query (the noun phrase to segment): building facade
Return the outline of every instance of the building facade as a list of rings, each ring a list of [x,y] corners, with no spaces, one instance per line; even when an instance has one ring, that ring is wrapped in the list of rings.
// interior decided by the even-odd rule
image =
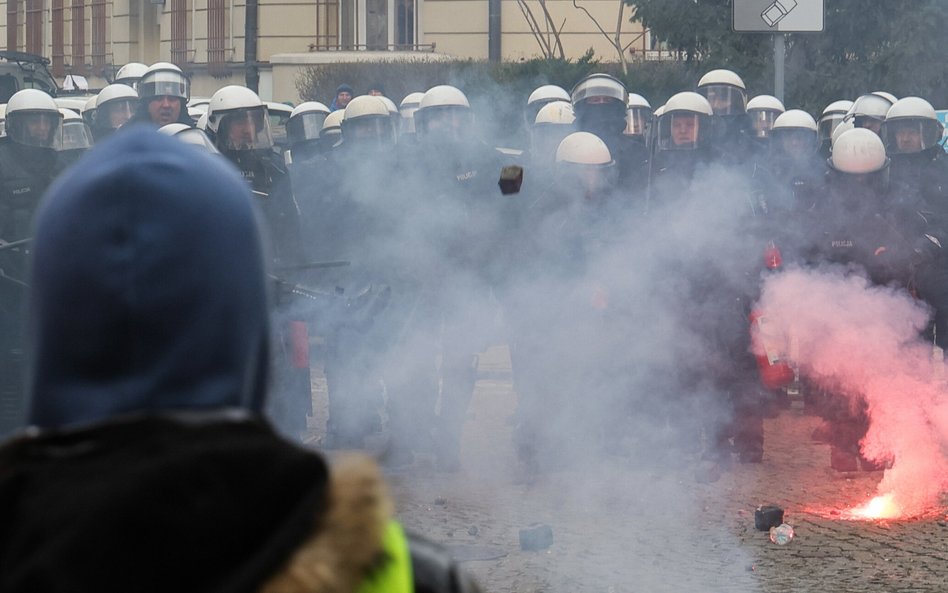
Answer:
[[[418,58],[420,54],[436,59],[458,58],[520,60],[546,56],[580,57],[591,47],[601,60],[618,60],[617,41],[627,60],[642,57],[650,46],[649,36],[639,25],[628,22],[629,8],[613,0],[257,0],[256,53],[260,71],[260,94],[265,99],[296,102],[295,74],[308,64],[338,61]],[[6,38],[5,49],[39,54],[49,58],[54,76],[61,81],[66,74],[85,75],[93,88],[103,86],[119,66],[131,61],[149,63],[166,60],[177,64],[192,75],[194,95],[208,95],[223,85],[244,83],[248,0],[6,0],[0,14],[0,40]]]

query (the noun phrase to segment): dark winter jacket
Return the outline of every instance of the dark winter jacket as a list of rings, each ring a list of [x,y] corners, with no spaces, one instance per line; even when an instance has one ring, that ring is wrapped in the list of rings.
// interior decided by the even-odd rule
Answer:
[[[148,130],[130,130],[91,150],[83,168],[74,168],[52,186],[37,216],[34,287],[31,309],[33,348],[32,423],[38,427],[0,446],[0,592],[11,593],[42,591],[95,592],[352,593],[356,590],[402,592],[414,588],[420,591],[474,591],[472,584],[443,552],[431,556],[425,545],[390,546],[392,507],[375,464],[365,459],[339,462],[330,470],[321,456],[283,441],[262,418],[267,362],[267,313],[263,251],[248,187],[228,164],[198,149]]]

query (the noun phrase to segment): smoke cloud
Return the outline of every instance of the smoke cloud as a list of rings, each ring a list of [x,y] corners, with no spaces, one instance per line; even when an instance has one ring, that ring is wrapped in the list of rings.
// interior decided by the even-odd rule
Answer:
[[[929,309],[902,289],[874,286],[856,270],[841,268],[824,268],[815,270],[791,269],[765,279],[759,305],[775,328],[791,339],[791,355],[805,377],[828,391],[832,398],[847,398],[853,407],[863,398],[868,406],[869,429],[861,444],[862,453],[871,460],[891,463],[878,487],[879,495],[890,495],[905,516],[921,515],[931,510],[948,484],[948,391],[939,352],[919,337],[929,321]]]

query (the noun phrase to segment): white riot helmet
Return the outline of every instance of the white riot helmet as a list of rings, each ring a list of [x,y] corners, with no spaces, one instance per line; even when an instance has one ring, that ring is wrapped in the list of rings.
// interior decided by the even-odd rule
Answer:
[[[533,125],[530,130],[531,150],[535,158],[542,159],[545,164],[553,163],[553,158],[560,143],[565,137],[576,131],[575,116],[572,106],[569,102],[556,101],[547,103],[538,111]]]
[[[5,124],[7,136],[13,141],[21,145],[37,147],[59,149],[62,144],[62,115],[54,100],[46,93],[37,89],[24,89],[14,94],[7,103]]]
[[[121,67],[116,73],[114,83],[119,84],[123,84],[136,89],[139,81],[148,70],[148,66],[142,63],[134,62],[130,62]]]
[[[416,130],[421,136],[431,139],[459,141],[465,139],[472,134],[473,121],[473,113],[466,95],[458,88],[448,85],[438,85],[425,92],[414,115]]]
[[[629,93],[627,102],[625,135],[643,137],[645,136],[653,116],[653,114],[650,103],[641,95],[634,93]]]
[[[883,143],[879,136],[870,130],[862,128],[856,128],[842,133],[834,142],[832,155],[828,163],[834,171],[851,175],[865,175],[878,172],[886,168],[889,162]]]
[[[570,95],[566,90],[556,85],[544,85],[537,88],[529,95],[524,111],[524,118],[525,122],[528,126],[532,126],[536,119],[536,115],[543,106],[552,102],[570,102]]]
[[[778,116],[786,111],[782,102],[774,96],[768,95],[758,95],[749,100],[746,107],[747,114],[750,118],[755,137],[761,139],[768,138]]]
[[[853,105],[847,113],[846,120],[852,120],[856,128],[867,128],[877,133],[881,131],[881,126],[889,109],[893,103],[886,98],[877,94],[871,93],[860,96],[856,99]]]
[[[274,147],[269,122],[267,108],[256,93],[245,87],[237,85],[230,85],[216,91],[209,101],[207,129],[211,131],[217,147],[222,151],[270,150]]]
[[[616,175],[615,163],[606,144],[597,136],[591,133],[579,131],[566,136],[557,147],[555,158],[557,180],[561,187],[581,191],[586,199],[592,199],[614,186]]]
[[[352,99],[345,109],[341,125],[344,146],[391,147],[395,142],[395,132],[391,117],[391,112],[381,96],[362,95]]]
[[[401,118],[399,129],[400,134],[415,134],[415,128],[414,115],[420,105],[424,93],[420,92],[414,92],[405,96],[399,104],[399,111]]]
[[[329,108],[321,102],[309,101],[301,104],[294,108],[286,124],[287,138],[291,147],[302,143],[319,139],[323,124],[330,112]]]
[[[711,106],[705,97],[695,92],[687,91],[675,94],[667,101],[661,114],[658,119],[657,150],[665,151],[696,150],[704,148],[708,145],[711,139],[711,120],[713,113]]]
[[[96,109],[97,95],[89,98],[83,106],[80,113],[87,125],[91,128],[94,126]]]
[[[846,114],[853,105],[853,101],[845,100],[839,100],[831,103],[824,108],[818,123],[818,136],[821,143],[831,141],[834,131],[839,124],[843,122]]]
[[[938,119],[934,108],[927,100],[917,97],[906,97],[895,102],[886,115],[886,119],[882,126],[882,138],[889,155],[918,153],[939,145],[944,133],[944,126]]]
[[[220,154],[219,150],[214,145],[214,144],[204,131],[198,128],[189,126],[187,124],[175,122],[164,126],[158,129],[158,132],[166,135],[175,137],[185,143],[196,146],[212,154]]]
[[[816,122],[810,114],[802,110],[791,109],[778,116],[774,122],[771,132],[771,149],[780,154],[801,157],[815,153],[818,147],[818,127]]]
[[[116,83],[106,87],[97,95],[95,111],[97,115],[96,124],[97,128],[114,130],[119,128],[132,118],[138,105],[139,97],[131,86]]]
[[[81,116],[71,109],[60,108],[59,110],[63,117],[63,126],[61,150],[84,150],[92,147],[94,143],[91,131]]]
[[[628,92],[624,84],[619,80],[611,75],[600,73],[596,73],[585,77],[574,86],[571,92],[571,99],[577,118],[579,126],[584,129],[591,129],[608,134],[620,134],[626,126],[625,121],[628,99]]]
[[[833,131],[831,139],[831,146],[835,144],[836,140],[844,133],[855,128],[854,122],[850,119],[842,122],[838,125],[836,127]]]
[[[742,78],[731,70],[723,69],[716,69],[708,72],[699,80],[696,91],[707,99],[715,116],[745,114],[747,101],[746,88]]]
[[[189,80],[179,67],[167,62],[159,62],[149,67],[140,78],[137,89],[139,97],[143,100],[148,100],[154,97],[168,96],[181,98],[183,105],[189,98]]]
[[[342,136],[341,123],[344,116],[344,110],[336,110],[329,114],[324,121],[321,131],[321,137],[332,136]]]
[[[891,93],[886,91],[873,91],[870,93],[883,97],[889,101],[893,104],[898,101],[897,97]]]

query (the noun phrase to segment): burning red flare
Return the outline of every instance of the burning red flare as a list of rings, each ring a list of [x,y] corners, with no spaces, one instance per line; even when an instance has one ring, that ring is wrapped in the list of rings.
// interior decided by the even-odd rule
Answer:
[[[899,519],[903,514],[901,507],[895,502],[893,493],[889,493],[875,497],[863,505],[852,508],[845,514],[855,519],[864,519],[868,520],[883,519]]]

